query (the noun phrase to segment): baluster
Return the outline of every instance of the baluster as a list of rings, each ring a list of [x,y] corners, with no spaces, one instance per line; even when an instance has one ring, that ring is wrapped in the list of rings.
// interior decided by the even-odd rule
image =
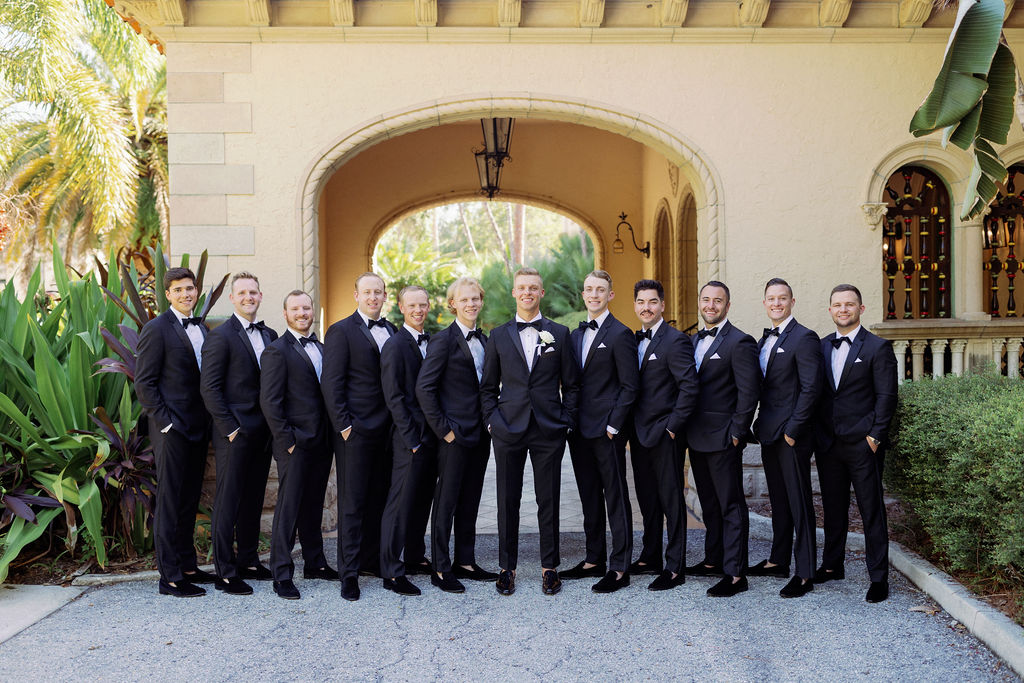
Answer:
[[[914,317],[913,311],[912,290],[912,278],[916,269],[916,264],[913,259],[912,236],[912,217],[904,216],[903,259],[901,269],[904,279],[904,319],[910,319]],[[907,180],[907,186],[909,189],[909,180]],[[905,174],[905,178],[909,177]]]
[[[992,349],[992,359],[998,374],[1003,374],[1002,359],[1003,348],[1006,342],[1006,339],[997,339],[991,339]]]
[[[1007,356],[1007,377],[1013,379],[1020,379],[1020,353],[1022,345],[1022,338],[1012,338],[1007,340],[1006,350]]]
[[[1015,278],[1020,266],[1015,256],[1015,218],[1011,217],[1006,220],[1008,255],[1004,265],[1004,269],[1007,275],[1008,283],[1008,296],[1006,309],[1007,317],[1016,317],[1015,304]]]
[[[928,245],[930,234],[930,219],[927,215],[919,218],[919,251],[917,264],[919,288],[919,305],[918,318],[930,318],[930,281],[932,268],[928,251]]]
[[[898,383],[901,384],[904,382],[906,374],[906,352],[909,342],[906,340],[893,340],[893,347],[897,363],[897,369]]]
[[[990,236],[992,247],[990,258],[985,268],[990,274],[990,315],[994,318],[1000,318],[999,289],[999,275],[1002,270],[1003,265],[998,254],[998,242],[999,224],[997,218],[992,218],[989,224],[990,228],[986,231]]]
[[[888,297],[886,309],[886,319],[896,319],[895,289],[895,279],[899,271],[899,265],[896,256],[896,222],[894,218],[886,216],[886,241],[884,245],[885,259],[884,270],[888,283],[887,293]],[[887,189],[892,192],[891,188]]]
[[[966,339],[955,339],[950,341],[951,355],[951,373],[956,376],[963,376],[965,369],[965,351],[968,343]]]
[[[913,381],[918,381],[923,377],[924,371],[924,355],[927,344],[926,340],[914,340],[910,342],[912,358],[912,366],[911,375]]]
[[[949,307],[948,275],[949,265],[947,250],[948,246],[947,222],[944,216],[938,216],[938,252],[937,257],[938,298],[936,314],[941,318],[948,318],[950,314]]]
[[[929,345],[932,353],[932,378],[939,378],[943,377],[945,373],[944,364],[944,352],[948,342],[946,339],[936,339],[931,341]]]

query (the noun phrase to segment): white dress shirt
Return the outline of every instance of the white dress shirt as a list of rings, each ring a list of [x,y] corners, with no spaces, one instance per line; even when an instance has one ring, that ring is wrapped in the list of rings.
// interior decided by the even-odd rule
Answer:
[[[255,354],[258,366],[260,366],[261,356],[265,348],[264,340],[260,330],[255,328],[249,329],[250,322],[236,312],[234,314],[242,326],[251,345]]]
[[[423,332],[417,330],[406,323],[403,323],[403,327],[407,330],[412,337],[414,341],[417,341],[418,349],[420,351],[421,357],[425,357],[427,351],[428,341],[418,342],[419,335],[423,334]]]
[[[482,374],[485,352],[482,342],[475,335],[472,340],[467,342],[474,360],[474,364],[476,371],[478,382],[482,382]],[[455,320],[462,334],[463,340],[473,330],[463,325],[460,321]]]
[[[837,331],[833,338],[837,339],[845,336],[849,338],[851,342],[850,344],[843,343],[837,348],[833,348],[831,361],[835,387],[838,390],[842,373],[852,346],[852,342],[860,332],[861,327],[859,324],[855,329],[844,336]]]
[[[528,369],[532,370],[532,367],[539,343],[539,331],[531,327],[527,327],[519,331],[520,338],[525,357],[527,361]],[[533,322],[542,320],[542,316],[539,312],[536,317],[529,321],[524,320],[516,313],[515,322]]]
[[[317,343],[312,343],[301,347],[310,359],[314,367],[318,381],[320,381],[322,370],[322,354]],[[289,327],[288,332],[292,334],[299,341],[304,335]]]
[[[584,365],[589,355],[590,350],[594,340],[601,326],[610,314],[607,309],[595,319],[598,325],[598,329],[587,328],[584,332],[582,349],[581,366]],[[588,321],[592,319],[588,316]]]
[[[793,318],[791,315],[781,322],[777,327],[779,335],[770,335],[765,341],[759,353],[759,360],[763,376],[766,372],[767,364],[772,350],[777,342],[779,337]]]
[[[708,335],[701,339],[699,339],[695,345],[695,353],[696,371],[700,369],[705,354],[716,338]],[[728,320],[724,319],[716,325],[709,327],[705,325],[705,329],[721,328]]]
[[[649,339],[643,339],[638,346],[638,354],[639,364],[642,365],[646,352],[651,340]],[[664,318],[660,318],[657,323],[650,328],[651,338],[653,339],[661,325],[664,323]]]
[[[370,331],[377,344],[379,350],[381,350],[384,344],[391,335],[390,331],[386,325],[375,325]],[[362,320],[364,325],[368,325],[370,318],[360,310],[356,310]]]
[[[204,340],[203,333],[200,326],[189,324],[188,327],[183,327],[192,345],[198,366],[201,370],[202,358],[202,348]],[[179,324],[183,324],[184,318],[193,316],[184,316],[176,309],[172,307],[171,310],[177,319]]]

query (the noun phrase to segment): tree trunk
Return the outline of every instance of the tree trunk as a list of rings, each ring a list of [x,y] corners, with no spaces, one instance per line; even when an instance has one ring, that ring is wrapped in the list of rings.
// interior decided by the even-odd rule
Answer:
[[[509,205],[511,222],[512,242],[512,253],[513,261],[520,265],[525,265],[525,204]]]
[[[466,235],[469,246],[473,254],[474,258],[480,258],[474,242],[468,222],[465,215],[464,204],[460,203],[458,206],[459,215]]]
[[[498,242],[501,254],[506,266],[507,273],[511,277],[513,271],[505,241],[502,236],[501,231],[491,209],[490,202],[484,202],[484,206],[491,225]]]
[[[431,221],[431,233],[434,253],[436,254],[440,253],[440,248],[439,225],[437,208],[436,207],[430,211]]]

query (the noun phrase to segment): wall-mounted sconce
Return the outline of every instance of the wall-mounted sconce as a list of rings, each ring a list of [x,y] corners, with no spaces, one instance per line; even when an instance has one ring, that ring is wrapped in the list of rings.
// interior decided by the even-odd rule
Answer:
[[[636,250],[644,254],[646,258],[650,258],[651,248],[648,240],[642,248],[637,242],[634,230],[630,223],[626,221],[627,214],[624,211],[620,216],[620,221],[616,227],[616,238],[612,245],[612,251],[616,254],[622,254],[624,251],[624,244],[620,237],[620,228],[624,227],[629,230],[633,244]]]

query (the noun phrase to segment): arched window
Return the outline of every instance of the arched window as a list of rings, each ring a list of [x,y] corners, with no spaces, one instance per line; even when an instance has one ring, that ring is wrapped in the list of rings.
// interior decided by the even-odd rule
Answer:
[[[653,246],[654,270],[654,278],[662,283],[666,296],[666,309],[664,315],[667,321],[675,323],[678,319],[679,303],[679,294],[676,290],[673,275],[673,234],[670,217],[666,208],[660,207],[656,213]]]
[[[945,184],[934,172],[920,166],[904,166],[890,177],[885,190],[887,205],[883,235],[883,270],[885,281],[884,300],[887,320],[945,318],[951,318],[950,266],[951,262],[950,208],[949,196]]]
[[[989,312],[993,318],[1006,317],[1017,317],[1015,294],[1015,278],[1020,269],[1020,264],[1015,255],[1015,243],[1019,229],[1024,230],[1024,164],[1016,164],[1010,167],[1006,182],[998,184],[998,192],[988,215],[985,219],[984,242],[984,259],[987,273],[984,286],[990,290],[989,301]]]

